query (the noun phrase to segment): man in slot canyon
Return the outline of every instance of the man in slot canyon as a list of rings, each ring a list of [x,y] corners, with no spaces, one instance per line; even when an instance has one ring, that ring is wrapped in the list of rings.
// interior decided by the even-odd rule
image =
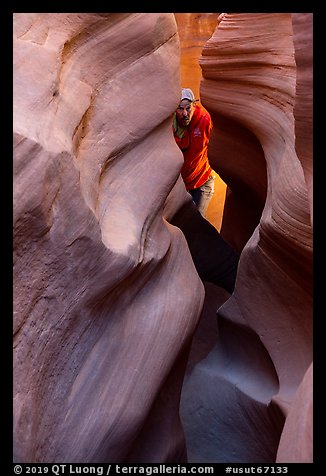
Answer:
[[[181,170],[181,174],[187,190],[192,196],[193,200],[202,216],[205,218],[207,209],[214,193],[214,180],[216,176],[208,161],[208,145],[213,125],[211,117],[208,111],[195,98],[193,91],[189,88],[182,88],[180,102],[174,114],[173,121],[173,129],[175,141],[183,153],[184,159],[184,163]]]

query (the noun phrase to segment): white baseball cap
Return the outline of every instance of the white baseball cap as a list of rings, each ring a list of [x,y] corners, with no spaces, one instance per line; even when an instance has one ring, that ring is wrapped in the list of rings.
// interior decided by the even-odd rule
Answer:
[[[182,88],[181,97],[181,101],[185,99],[189,100],[189,101],[193,102],[195,101],[195,97],[193,91],[189,88]]]

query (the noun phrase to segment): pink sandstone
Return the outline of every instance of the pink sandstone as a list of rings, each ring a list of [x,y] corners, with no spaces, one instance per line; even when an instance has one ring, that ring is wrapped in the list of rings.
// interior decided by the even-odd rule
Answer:
[[[311,52],[312,30],[311,14],[222,14],[200,57],[203,79],[200,85],[201,100],[213,116],[215,125],[210,150],[211,163],[229,187],[220,236],[197,212],[179,177],[182,158],[171,133],[172,114],[178,102],[181,84],[178,29],[184,35],[173,14],[48,14],[16,13],[14,21],[14,462],[41,462],[153,462],[312,462],[312,249]],[[230,243],[241,253],[234,293],[232,286],[236,263]],[[290,432],[299,433],[295,448]]]

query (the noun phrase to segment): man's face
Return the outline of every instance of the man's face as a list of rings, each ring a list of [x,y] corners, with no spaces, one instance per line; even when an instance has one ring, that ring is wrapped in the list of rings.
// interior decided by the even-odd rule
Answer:
[[[190,122],[193,115],[195,106],[192,102],[187,99],[183,99],[180,103],[176,111],[176,115],[179,125],[184,126],[182,127],[188,126]]]

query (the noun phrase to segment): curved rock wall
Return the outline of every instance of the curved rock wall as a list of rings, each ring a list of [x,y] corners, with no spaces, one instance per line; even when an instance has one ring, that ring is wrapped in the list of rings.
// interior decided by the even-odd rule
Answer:
[[[19,462],[53,462],[186,461],[183,433],[178,414],[178,405],[188,348],[203,305],[204,289],[193,264],[184,236],[179,229],[169,224],[164,217],[191,200],[178,179],[183,158],[171,135],[171,117],[180,96],[178,35],[173,14],[29,14],[14,15],[14,318],[14,459]]]
[[[313,50],[312,46],[313,42],[313,15],[310,13],[296,14],[292,16],[293,38],[295,50],[295,59],[297,67],[296,97],[294,109],[295,123],[295,145],[297,156],[301,163],[306,181],[311,221],[313,220],[313,163],[312,159],[313,153],[313,102]]]
[[[312,397],[311,374],[312,352],[312,285],[311,172],[312,164],[311,141],[311,53],[312,47],[311,14],[269,14],[223,14],[217,29],[205,46],[200,61],[204,78],[201,84],[201,96],[204,106],[214,114],[216,127],[211,152],[216,170],[228,184],[230,191],[224,213],[222,235],[232,240],[241,253],[235,290],[232,296],[218,311],[218,336],[216,346],[194,369],[186,383],[184,413],[187,434],[197,433],[197,447],[190,437],[188,443],[193,461],[204,457],[204,461],[229,462],[287,462],[312,462]],[[189,421],[188,416],[193,408],[201,408],[201,414]],[[295,428],[300,430],[291,442],[290,431]],[[201,388],[195,398],[190,389]]]

